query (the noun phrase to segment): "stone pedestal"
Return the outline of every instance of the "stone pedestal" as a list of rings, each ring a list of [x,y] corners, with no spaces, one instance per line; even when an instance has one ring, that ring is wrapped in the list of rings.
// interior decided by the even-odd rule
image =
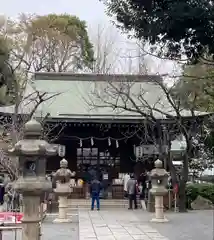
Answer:
[[[69,184],[65,183],[66,184],[58,184],[56,189],[55,191],[58,196],[59,210],[58,217],[52,222],[57,223],[66,223],[71,222],[71,219],[69,219],[67,214],[68,210],[68,195],[69,195],[71,191],[71,187],[70,189]]]
[[[67,216],[68,206],[68,201],[67,196],[61,196],[57,197],[59,198],[59,210],[58,217],[52,222],[57,223],[64,223],[71,222],[71,218],[70,220]]]
[[[151,222],[157,222],[159,223],[168,222],[168,219],[165,218],[164,213],[163,198],[163,196],[155,196],[155,218],[152,219]]]
[[[51,184],[49,182],[45,181],[45,178],[33,177],[29,177],[26,181],[26,179],[21,177],[15,182],[14,187],[17,191],[22,193],[23,197],[23,213],[22,226],[23,224],[22,233],[22,240],[40,240],[41,232],[41,218],[40,207],[41,209],[40,197],[43,191],[47,191],[51,188]]]
[[[39,240],[40,238],[40,223],[41,219],[39,215],[39,211],[38,210],[40,206],[40,196],[24,196],[23,199],[24,206],[23,209],[23,214],[24,216],[22,222],[23,227],[22,236],[22,240]]]

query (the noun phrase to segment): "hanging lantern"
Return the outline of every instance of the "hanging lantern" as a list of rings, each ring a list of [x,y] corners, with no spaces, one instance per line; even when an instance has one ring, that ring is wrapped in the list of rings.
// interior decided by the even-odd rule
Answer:
[[[95,145],[94,144],[94,141],[92,136],[91,138],[91,146]]]
[[[81,149],[82,145],[82,139],[80,139],[80,143],[79,144]]]
[[[65,153],[66,149],[64,145],[59,145],[58,150],[58,154],[60,157],[64,157],[65,155]]]
[[[142,158],[143,154],[143,147],[141,146],[134,146],[134,153],[137,159],[138,159]]]
[[[119,143],[117,139],[116,142],[116,148],[119,148]]]
[[[111,140],[109,136],[108,141],[108,145],[111,146]]]

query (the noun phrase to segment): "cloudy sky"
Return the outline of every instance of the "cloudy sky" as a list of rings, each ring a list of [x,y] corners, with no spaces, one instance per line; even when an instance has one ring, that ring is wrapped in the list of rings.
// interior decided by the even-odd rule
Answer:
[[[124,62],[128,63],[124,59],[124,55],[137,55],[137,51],[132,49],[137,47],[136,46],[127,41],[126,37],[121,35],[117,30],[112,27],[109,28],[110,24],[110,20],[105,13],[105,8],[103,4],[98,0],[38,0],[34,1],[24,0],[7,0],[1,2],[1,10],[0,14],[9,17],[15,17],[22,13],[28,13],[32,14],[35,13],[40,15],[51,13],[67,13],[78,16],[81,20],[85,20],[90,30],[89,34],[92,38],[96,33],[99,23],[107,29],[105,36],[110,32],[118,36],[114,39],[116,39],[117,44],[115,44],[116,52],[121,52],[122,47],[122,52],[121,54]],[[150,71],[153,73],[161,73],[161,74],[170,72],[174,73],[176,68],[175,64],[169,61],[161,61],[150,57],[148,61],[150,66]]]
[[[24,0],[5,0],[7,1],[2,1],[1,6],[1,14],[5,14],[5,15],[14,17],[23,12],[26,13],[35,13],[39,14],[56,13],[67,13],[71,14],[76,15],[82,19],[82,20],[86,20],[90,25],[97,21],[107,21],[107,17],[104,13],[104,8],[103,4],[98,1],[100,0],[38,0],[34,1]]]

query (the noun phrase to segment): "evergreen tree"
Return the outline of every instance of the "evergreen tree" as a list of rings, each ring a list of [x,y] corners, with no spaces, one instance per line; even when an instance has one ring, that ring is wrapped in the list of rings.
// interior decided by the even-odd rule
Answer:
[[[140,0],[101,0],[106,4],[109,15],[116,17],[117,25],[125,30],[129,32],[134,32],[134,34],[138,39],[145,40],[151,44],[162,46],[164,50],[164,55],[171,58],[180,57],[184,54],[192,61],[196,61],[197,60],[206,53],[213,55],[214,51],[214,6],[213,1],[203,0],[193,0],[189,1],[183,0]]]

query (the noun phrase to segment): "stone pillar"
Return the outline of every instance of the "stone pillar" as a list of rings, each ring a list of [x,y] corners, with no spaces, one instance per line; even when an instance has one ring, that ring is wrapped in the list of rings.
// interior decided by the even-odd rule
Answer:
[[[40,197],[42,193],[51,190],[51,183],[47,181],[45,177],[46,163],[46,156],[52,156],[57,155],[57,149],[44,140],[41,139],[43,129],[40,123],[34,120],[31,120],[25,124],[24,129],[24,139],[17,142],[13,148],[8,150],[9,153],[19,157],[19,176],[17,180],[14,185],[15,190],[23,195],[23,212],[24,214],[22,222],[23,223],[22,234],[22,240],[39,240],[41,235],[40,226],[41,226],[40,205]]]
[[[150,191],[151,194],[154,195],[155,201],[155,217],[150,221],[160,223],[168,222],[168,219],[165,218],[164,213],[163,197],[167,194],[167,190],[165,187],[167,183],[168,174],[167,174],[166,170],[162,168],[162,161],[159,160],[159,159],[155,161],[155,169],[154,169],[151,171],[152,187]]]
[[[67,196],[59,196],[59,219],[67,219],[68,202]]]
[[[55,191],[55,192],[58,196],[59,210],[58,217],[52,222],[57,223],[67,223],[73,221],[68,217],[67,212],[68,214],[68,196],[71,191],[69,185],[67,184],[59,184]]]
[[[22,240],[27,240],[32,239],[39,240],[40,238],[40,215],[38,209],[40,205],[40,197],[38,196],[24,196],[23,199],[23,212],[24,216],[22,221],[23,229]]]
[[[155,196],[155,219],[165,219],[164,214],[163,200],[163,196]]]

